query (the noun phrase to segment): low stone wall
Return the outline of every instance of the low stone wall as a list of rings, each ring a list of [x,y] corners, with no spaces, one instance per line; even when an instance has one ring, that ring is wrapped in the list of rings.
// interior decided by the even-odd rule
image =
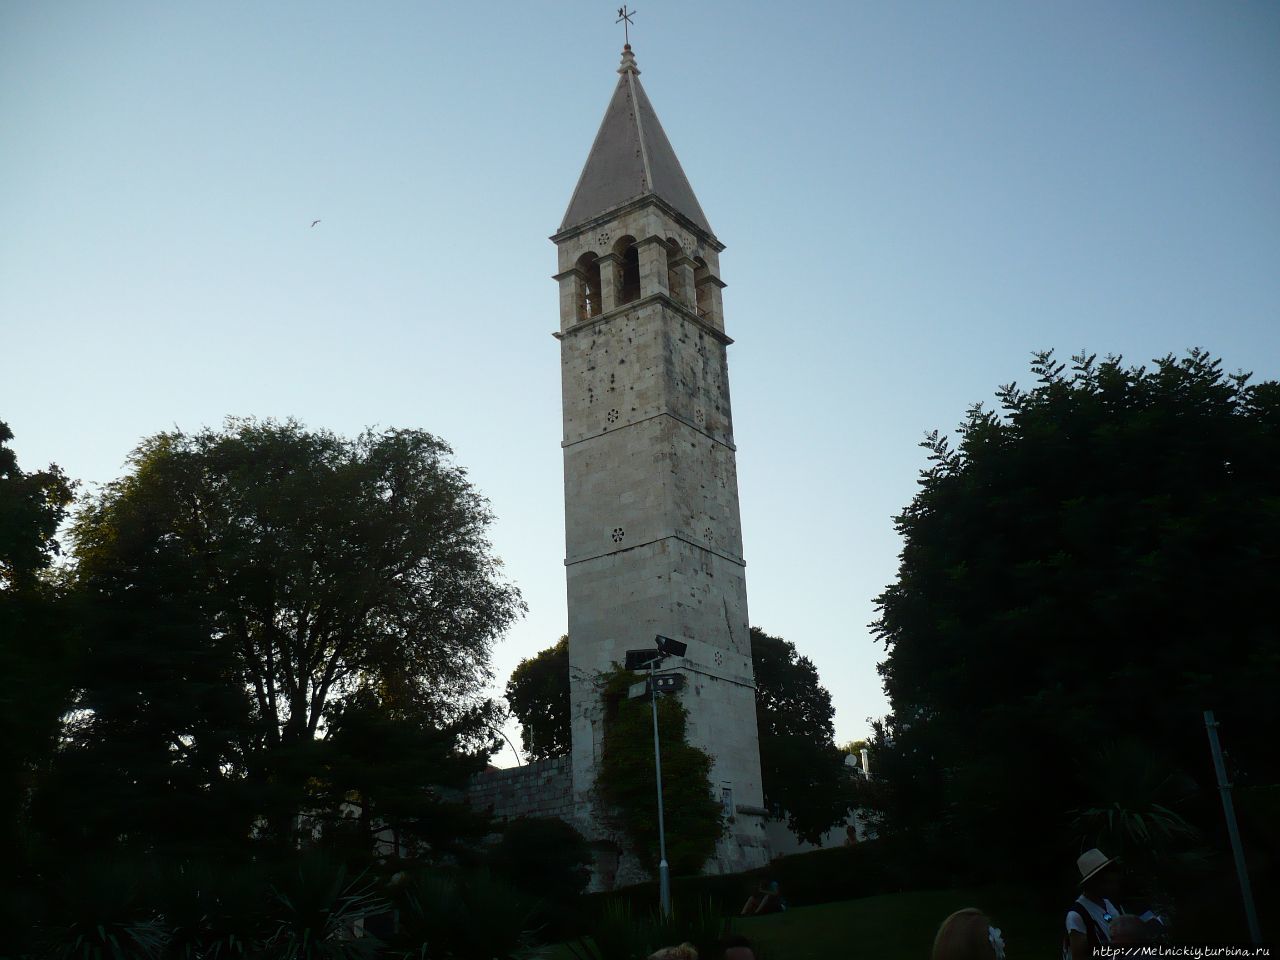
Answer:
[[[554,817],[572,823],[574,814],[571,785],[571,762],[569,757],[557,757],[512,768],[487,770],[473,778],[467,789],[467,800],[475,810],[490,811],[495,818],[506,820],[522,817]]]

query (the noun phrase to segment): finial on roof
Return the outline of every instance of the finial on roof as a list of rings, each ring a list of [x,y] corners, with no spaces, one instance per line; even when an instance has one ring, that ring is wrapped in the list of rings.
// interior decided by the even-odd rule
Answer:
[[[616,23],[623,23],[624,27],[624,42],[629,50],[629,27],[632,23],[631,18],[637,11],[631,10],[629,12],[625,4],[617,10],[618,16]]]
[[[619,74],[632,73],[638,75],[642,72],[638,68],[634,54],[629,43],[624,46],[622,54],[621,64],[617,71]]]

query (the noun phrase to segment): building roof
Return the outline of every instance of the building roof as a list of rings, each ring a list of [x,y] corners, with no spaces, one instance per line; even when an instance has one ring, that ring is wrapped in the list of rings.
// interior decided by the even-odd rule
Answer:
[[[604,212],[629,201],[648,195],[659,197],[709,235],[713,233],[639,79],[635,58],[628,43],[623,50],[619,80],[560,227],[561,232],[586,222]]]

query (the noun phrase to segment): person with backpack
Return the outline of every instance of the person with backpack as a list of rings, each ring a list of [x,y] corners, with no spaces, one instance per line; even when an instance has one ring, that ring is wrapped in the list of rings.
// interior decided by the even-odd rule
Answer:
[[[1117,860],[1108,857],[1095,847],[1082,854],[1076,862],[1081,876],[1080,883],[1081,893],[1066,912],[1062,960],[1088,960],[1093,957],[1095,948],[1112,943],[1111,922],[1125,912],[1112,901],[1119,895],[1120,873]]]

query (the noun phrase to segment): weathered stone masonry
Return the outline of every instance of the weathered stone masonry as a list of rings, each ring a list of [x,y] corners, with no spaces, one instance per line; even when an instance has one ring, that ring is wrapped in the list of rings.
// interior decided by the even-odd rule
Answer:
[[[747,869],[767,860],[729,385],[719,259],[723,246],[715,237],[641,85],[630,47],[623,52],[620,78],[555,241],[558,253],[565,491],[572,742],[572,799],[576,823],[597,850],[620,850],[612,866],[597,865],[597,887],[643,878],[622,837],[610,836],[594,790],[603,734],[603,712],[594,679],[622,661],[628,648],[652,648],[655,633],[687,641],[687,656],[667,662],[663,671],[684,674],[686,685],[678,695],[689,713],[688,738],[713,757],[712,791],[725,810],[727,830],[707,868],[717,872]]]
[[[535,817],[558,818],[571,823],[575,817],[571,791],[570,758],[558,757],[508,769],[490,769],[474,777],[467,788],[467,800],[475,810],[488,811],[497,819],[508,820],[520,817]]]

